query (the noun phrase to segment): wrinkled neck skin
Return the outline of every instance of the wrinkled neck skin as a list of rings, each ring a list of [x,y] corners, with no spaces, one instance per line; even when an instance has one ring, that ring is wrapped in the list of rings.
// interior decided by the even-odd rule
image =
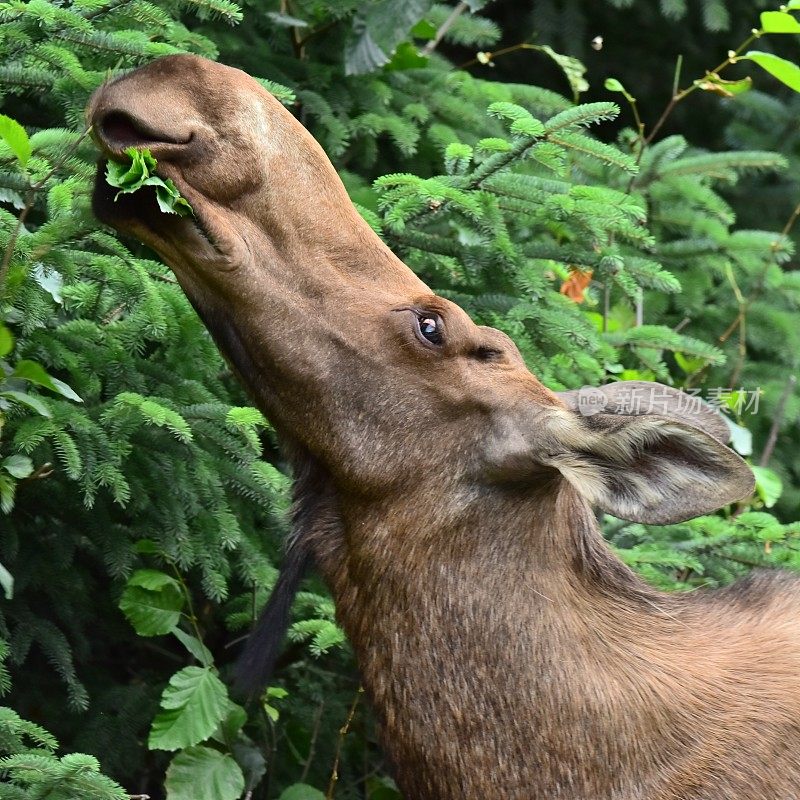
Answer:
[[[713,595],[667,596],[650,589],[616,559],[603,541],[590,508],[566,484],[550,484],[535,492],[490,487],[471,491],[439,486],[436,495],[450,500],[435,506],[412,493],[366,504],[330,492],[324,522],[313,544],[317,563],[335,595],[338,617],[355,649],[363,682],[377,716],[382,742],[404,796],[416,800],[672,800],[694,798],[768,798],[798,796],[799,755],[784,743],[798,738],[797,671],[790,680],[796,692],[782,701],[786,713],[764,726],[764,703],[781,707],[773,693],[787,676],[778,664],[798,633],[796,598],[790,631],[774,624],[772,600],[743,598],[737,629],[726,612],[731,599],[714,604]],[[777,774],[757,768],[778,752],[793,765]],[[760,680],[751,680],[741,662],[750,648]],[[435,508],[434,516],[421,519],[419,508]]]

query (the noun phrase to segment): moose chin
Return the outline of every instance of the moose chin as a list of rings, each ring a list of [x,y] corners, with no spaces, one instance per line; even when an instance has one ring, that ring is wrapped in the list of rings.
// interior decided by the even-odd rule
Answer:
[[[408,800],[787,800],[800,797],[800,581],[787,573],[756,573],[726,589],[668,596],[646,585],[614,555],[597,528],[595,507],[627,520],[664,525],[710,512],[752,494],[752,471],[727,445],[727,427],[712,410],[663,385],[616,383],[592,394],[551,392],[528,370],[513,342],[499,331],[476,325],[458,305],[436,295],[397,258],[357,214],[322,148],[282,105],[246,74],[195,56],[163,57],[97,90],[86,112],[104,159],[122,159],[125,147],[147,147],[195,210],[193,219],[158,214],[150,196],[113,201],[100,173],[94,202],[100,220],[149,244],[168,264],[238,376],[278,431],[293,465],[295,478],[294,529],[281,578],[238,666],[242,683],[257,688],[269,675],[298,582],[309,563],[322,573],[336,601],[338,618],[352,643],[396,781]],[[632,402],[639,392],[650,392],[659,402]]]

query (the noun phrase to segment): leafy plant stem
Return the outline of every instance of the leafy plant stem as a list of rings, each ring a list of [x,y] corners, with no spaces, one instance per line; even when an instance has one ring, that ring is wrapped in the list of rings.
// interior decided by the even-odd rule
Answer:
[[[188,614],[183,614],[189,621],[193,629],[195,635],[198,641],[202,642],[203,638],[193,604],[191,594],[183,576],[178,569],[176,564],[170,559],[168,559],[171,568],[180,586],[185,598]],[[203,666],[209,666],[207,663]]]

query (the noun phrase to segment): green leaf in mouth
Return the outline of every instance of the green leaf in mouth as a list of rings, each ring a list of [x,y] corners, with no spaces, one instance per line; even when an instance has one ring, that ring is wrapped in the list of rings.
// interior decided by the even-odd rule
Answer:
[[[148,149],[131,147],[123,151],[130,159],[129,163],[109,161],[106,170],[106,180],[109,185],[118,189],[115,200],[122,194],[133,193],[145,186],[155,186],[157,204],[163,213],[173,213],[183,217],[193,215],[193,209],[187,200],[181,196],[180,192],[171,179],[163,179],[154,173],[158,163]]]

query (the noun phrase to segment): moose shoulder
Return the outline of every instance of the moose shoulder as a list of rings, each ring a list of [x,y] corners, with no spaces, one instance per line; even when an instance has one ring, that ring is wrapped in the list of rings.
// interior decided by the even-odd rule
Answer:
[[[100,219],[154,247],[167,262],[244,383],[279,431],[294,462],[297,480],[296,528],[282,582],[243,659],[253,683],[262,678],[276,647],[268,627],[284,624],[288,602],[308,560],[313,560],[335,594],[339,619],[352,642],[398,783],[408,800],[772,800],[800,797],[800,583],[785,573],[760,573],[724,590],[669,596],[649,588],[613,555],[597,529],[593,505],[627,519],[665,524],[708,512],[751,493],[751,470],[724,444],[725,429],[711,411],[679,393],[653,384],[612,384],[586,404],[581,393],[553,394],[527,370],[514,344],[497,330],[476,326],[458,306],[433,294],[379,239],[356,213],[323,150],[280,104],[244,73],[185,54],[159,59],[97,90],[87,112],[104,157],[118,160],[127,146],[147,146],[196,211],[193,219],[166,218],[142,192],[115,202],[100,176],[93,201]],[[632,402],[640,391],[659,402]]]

